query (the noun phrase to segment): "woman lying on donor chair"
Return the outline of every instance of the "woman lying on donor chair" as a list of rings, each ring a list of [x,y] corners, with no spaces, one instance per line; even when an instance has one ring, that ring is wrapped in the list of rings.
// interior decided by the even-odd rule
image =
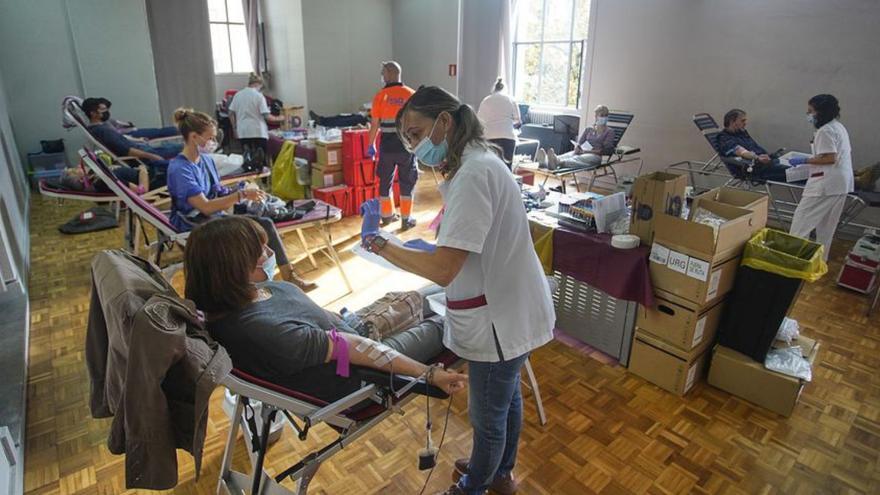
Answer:
[[[443,320],[437,316],[423,321],[419,325],[377,342],[361,336],[337,315],[321,308],[292,283],[272,281],[275,255],[267,245],[267,234],[257,222],[244,216],[228,216],[210,220],[196,227],[189,236],[185,252],[185,296],[206,314],[208,331],[229,353],[236,368],[264,380],[328,401],[333,401],[359,389],[360,381],[349,364],[415,377],[427,374],[428,382],[449,393],[465,389],[467,375],[440,368],[431,369],[422,363],[442,353]]]

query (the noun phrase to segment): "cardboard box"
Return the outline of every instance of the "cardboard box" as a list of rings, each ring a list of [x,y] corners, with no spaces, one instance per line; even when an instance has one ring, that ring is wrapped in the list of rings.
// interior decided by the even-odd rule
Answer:
[[[714,348],[708,380],[709,384],[786,417],[791,415],[805,384],[803,380],[766,369],[763,364],[755,361],[743,354],[719,345]],[[801,336],[791,345],[800,345],[803,355],[813,364],[818,353],[819,343],[811,339]]]
[[[632,202],[633,206],[630,227],[630,233],[639,236],[642,244],[650,245],[653,241],[654,221],[659,215],[666,214],[680,216],[685,199],[685,190],[688,178],[684,175],[679,175],[662,172],[656,172],[636,178],[632,191]]]
[[[336,186],[344,183],[343,172],[341,171],[327,171],[318,166],[313,166],[311,173],[311,184],[312,188],[322,188]]]
[[[324,167],[338,167],[341,172],[342,165],[342,142],[328,142],[318,141],[316,146],[317,152],[317,162]]]
[[[650,259],[649,267],[655,291],[660,297],[677,302],[670,296],[677,296],[687,301],[686,306],[701,308],[711,304],[732,289],[738,263],[738,258],[752,234],[753,215],[751,211],[705,199],[700,202],[701,207],[730,220],[718,227],[717,237],[713,227],[669,215],[660,215],[655,220],[655,230]]]
[[[686,394],[701,378],[710,352],[705,348],[698,351],[684,352],[665,343],[637,328],[630,355],[629,370],[633,373],[666,390],[681,396]]]
[[[752,232],[754,233],[766,226],[767,222],[769,207],[769,199],[768,195],[761,193],[739,189],[726,187],[719,187],[708,191],[695,197],[691,209],[696,208],[702,200],[711,200],[752,211],[754,220],[752,226]]]
[[[282,129],[287,130],[305,127],[306,121],[306,114],[303,106],[291,106],[285,105],[282,109],[282,114],[285,118],[285,120],[282,124]]]
[[[716,302],[712,307],[702,310],[687,307],[658,297],[656,307],[651,308],[639,305],[636,324],[638,328],[667,343],[687,352],[707,348],[713,344],[721,317],[724,305],[723,301]]]

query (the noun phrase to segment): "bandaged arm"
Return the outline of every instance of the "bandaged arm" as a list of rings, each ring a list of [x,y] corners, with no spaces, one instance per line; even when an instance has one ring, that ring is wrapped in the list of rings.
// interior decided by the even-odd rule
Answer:
[[[384,344],[356,335],[332,330],[327,332],[328,336],[328,349],[324,362],[337,361],[337,374],[348,377],[347,366],[339,361],[347,359],[350,364],[367,367],[414,377],[420,376],[427,371],[428,366],[413,360]]]

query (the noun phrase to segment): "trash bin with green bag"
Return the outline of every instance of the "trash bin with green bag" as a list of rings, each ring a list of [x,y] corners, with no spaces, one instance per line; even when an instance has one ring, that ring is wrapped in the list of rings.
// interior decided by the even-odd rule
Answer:
[[[804,281],[813,282],[821,278],[828,270],[823,258],[823,245],[779,231],[765,228],[754,235],[747,243],[732,291],[728,297],[719,330],[719,343],[749,356],[755,360],[763,363],[781,324],[797,297]]]

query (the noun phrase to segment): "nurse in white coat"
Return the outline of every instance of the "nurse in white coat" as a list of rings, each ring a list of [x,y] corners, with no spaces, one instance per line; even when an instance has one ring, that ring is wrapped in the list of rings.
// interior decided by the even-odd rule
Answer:
[[[507,167],[484,137],[482,127],[474,111],[445,90],[435,87],[423,87],[412,96],[397,116],[397,128],[402,140],[425,165],[438,167],[446,180],[440,186],[445,205],[436,246],[422,241],[407,244],[417,249],[394,245],[385,239],[378,229],[378,206],[369,202],[364,205],[363,243],[371,250],[397,266],[446,287],[447,308],[444,345],[468,362],[469,416],[473,429],[473,445],[470,458],[457,461],[453,478],[458,480],[446,493],[483,494],[490,486],[495,493],[509,494],[516,492],[516,483],[512,475],[522,421],[522,402],[520,388],[520,370],[530,352],[552,340],[555,317],[549,286],[533,246],[519,188]]]
[[[794,214],[790,231],[792,235],[807,238],[815,229],[817,242],[823,245],[825,260],[827,260],[834,234],[846,201],[846,195],[854,190],[854,180],[851,156],[851,146],[847,130],[839,120],[840,110],[838,101],[833,95],[821,94],[810,99],[808,103],[808,117],[816,129],[812,143],[812,156],[795,158],[790,161],[791,165],[809,164],[810,168],[810,175],[800,202]]]

